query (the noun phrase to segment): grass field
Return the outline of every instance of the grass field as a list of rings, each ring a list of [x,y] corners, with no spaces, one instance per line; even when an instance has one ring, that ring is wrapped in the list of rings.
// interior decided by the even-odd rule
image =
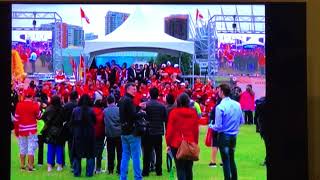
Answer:
[[[265,150],[262,139],[260,137],[255,131],[255,126],[249,126],[246,125],[242,126],[237,140],[236,155],[236,160],[238,171],[238,180],[266,180],[266,168],[259,164],[263,162],[265,154]],[[57,172],[55,169],[49,173],[45,170],[47,169],[46,165],[39,167],[36,166],[36,171],[32,172],[20,171],[18,146],[16,138],[12,134],[11,151],[11,179],[16,180],[46,180],[79,179],[73,177],[73,175],[70,171],[69,166],[61,172]],[[211,150],[204,145],[204,141],[207,127],[201,127],[201,132],[199,141],[201,149],[200,160],[193,165],[194,180],[223,180],[223,172],[222,167],[211,168],[208,166],[210,159]],[[169,174],[166,170],[165,159],[165,152],[163,152],[163,177],[157,177],[155,173],[151,173],[150,176],[143,179],[162,180],[169,180]],[[92,178],[99,180],[115,180],[120,178],[115,175],[100,174],[95,176]],[[85,178],[85,162],[82,162],[82,176],[80,179],[93,179],[91,178]],[[130,165],[129,175],[128,179],[133,179],[132,165]],[[45,146],[44,161],[46,163],[46,144]],[[105,167],[105,162],[103,159],[103,170]],[[220,162],[220,156],[218,156],[218,162]],[[36,158],[35,162],[37,162]]]

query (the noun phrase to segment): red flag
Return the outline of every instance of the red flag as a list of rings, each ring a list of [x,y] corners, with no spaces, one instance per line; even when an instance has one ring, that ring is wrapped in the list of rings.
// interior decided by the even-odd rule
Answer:
[[[76,67],[76,66],[74,58],[70,55],[70,63],[72,67],[72,71],[74,74]]]
[[[80,55],[80,67],[83,68],[84,68],[84,59],[82,55]]]
[[[80,79],[81,78],[85,77],[84,76],[84,69],[83,71],[84,67],[84,59],[82,55],[80,55],[80,60],[79,67],[80,65],[79,70]]]
[[[82,8],[80,7],[81,18],[85,18],[86,21],[89,25],[90,23],[89,18],[86,16]]]
[[[196,21],[199,19],[203,19],[203,16],[197,8],[196,15]]]

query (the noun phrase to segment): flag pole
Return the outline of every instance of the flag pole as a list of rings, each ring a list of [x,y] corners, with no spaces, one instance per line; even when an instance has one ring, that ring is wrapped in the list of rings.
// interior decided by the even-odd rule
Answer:
[[[80,36],[81,40],[81,43],[82,49],[80,53],[80,60],[79,64],[80,68],[79,66],[79,71],[80,71],[81,65],[81,56],[83,59],[83,63],[82,61],[84,67],[85,62],[84,64],[84,57],[82,57],[82,55],[84,48],[84,44],[82,39]],[[79,75],[79,80],[82,80],[82,74],[83,72],[84,73],[84,76],[85,78],[85,73],[84,72],[82,68],[82,70],[81,74],[80,72],[78,74],[79,74],[78,77]],[[84,32],[83,27],[83,17],[81,17],[81,27]],[[84,11],[82,9],[81,7],[81,11]]]

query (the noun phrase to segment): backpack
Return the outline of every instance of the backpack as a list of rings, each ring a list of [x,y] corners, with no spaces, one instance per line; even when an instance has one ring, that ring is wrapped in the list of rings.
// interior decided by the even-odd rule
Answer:
[[[140,113],[137,113],[137,117],[135,122],[134,123],[134,130],[133,134],[136,136],[143,136],[147,134],[148,133],[148,129],[149,123],[146,119],[146,113],[142,112],[138,112]]]

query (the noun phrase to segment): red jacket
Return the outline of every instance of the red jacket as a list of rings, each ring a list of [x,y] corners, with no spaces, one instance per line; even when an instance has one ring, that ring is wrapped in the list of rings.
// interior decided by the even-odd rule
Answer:
[[[252,95],[247,91],[243,92],[240,96],[240,103],[242,110],[246,111],[251,110],[249,111],[254,111],[255,107],[255,104],[254,99],[255,99],[254,95]]]
[[[104,116],[103,110],[102,108],[94,107],[93,106],[93,111],[95,115],[96,119],[95,128],[95,136],[98,137],[103,137],[105,134]]]
[[[15,128],[15,132],[17,136],[27,136],[38,133],[37,132],[37,119],[39,119],[41,115],[40,110],[39,104],[33,101],[29,100],[24,100],[26,101],[19,102],[17,105],[15,113],[15,119],[14,124]]]
[[[189,142],[194,142],[198,144],[199,133],[198,118],[199,120],[197,113],[194,109],[190,108],[174,108],[169,114],[169,115],[166,134],[166,141],[168,146],[175,148],[179,148],[180,145],[182,141],[182,133],[183,135],[185,140]]]

